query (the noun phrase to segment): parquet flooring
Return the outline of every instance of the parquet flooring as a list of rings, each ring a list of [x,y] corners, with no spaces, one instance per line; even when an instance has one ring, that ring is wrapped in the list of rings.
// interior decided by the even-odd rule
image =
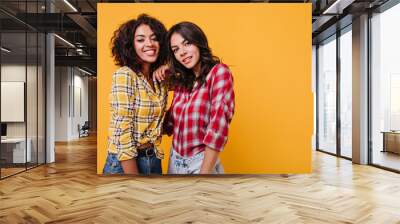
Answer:
[[[101,177],[96,174],[96,146],[95,137],[91,137],[66,144],[56,144],[56,163],[42,166],[0,181],[0,223],[372,223],[400,223],[400,175],[368,166],[353,165],[351,162],[318,152],[313,153],[313,173],[308,175],[229,175],[221,177],[173,177],[169,176],[159,177]]]
[[[1,173],[2,177],[6,177],[14,174],[25,170],[25,167],[21,168],[1,168]]]

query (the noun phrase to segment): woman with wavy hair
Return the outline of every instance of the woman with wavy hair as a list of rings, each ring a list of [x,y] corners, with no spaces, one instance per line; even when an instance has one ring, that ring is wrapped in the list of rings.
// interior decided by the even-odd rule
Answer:
[[[153,72],[162,65],[166,63],[167,55],[167,49],[165,38],[167,32],[165,26],[155,18],[142,14],[136,19],[129,20],[123,24],[115,31],[111,41],[112,45],[112,54],[116,63],[119,67],[112,76],[112,88],[110,98],[111,114],[107,140],[107,147],[108,153],[105,166],[102,174],[162,174],[161,161],[164,153],[158,147],[161,141],[161,127],[167,99],[167,87],[153,79]]]
[[[219,159],[219,153],[223,150],[228,138],[228,129],[234,113],[234,102],[233,79],[231,72],[227,65],[220,63],[219,59],[212,54],[205,34],[196,24],[189,22],[182,22],[175,25],[168,31],[167,38],[169,53],[172,65],[169,69],[172,74],[168,78],[174,85],[174,95],[172,104],[165,118],[165,130],[172,129],[173,142],[169,164],[168,173],[173,174],[216,174],[223,173],[223,169]],[[165,76],[164,68],[155,72],[155,77],[160,81],[164,80]]]

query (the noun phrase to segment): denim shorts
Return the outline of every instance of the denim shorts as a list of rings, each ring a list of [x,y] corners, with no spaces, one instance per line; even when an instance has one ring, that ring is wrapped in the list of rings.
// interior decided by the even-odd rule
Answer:
[[[204,151],[196,154],[191,157],[184,157],[179,154],[175,150],[171,149],[170,156],[168,171],[168,174],[199,174],[204,157]],[[224,170],[221,163],[219,159],[218,159],[212,172],[214,174],[223,174]]]
[[[139,174],[147,175],[154,174],[162,174],[161,160],[156,157],[155,153],[154,153],[150,156],[137,156],[136,161],[137,165]],[[105,165],[103,169],[103,174],[107,175],[110,174],[124,174],[124,172],[122,166],[120,162],[117,158],[117,154],[109,153],[108,154]]]

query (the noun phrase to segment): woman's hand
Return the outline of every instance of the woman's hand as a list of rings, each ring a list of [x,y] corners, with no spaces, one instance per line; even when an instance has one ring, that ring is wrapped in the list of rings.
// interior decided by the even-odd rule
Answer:
[[[199,175],[200,174],[213,174],[213,171],[215,167],[217,160],[218,160],[219,152],[215,150],[210,148],[211,147],[206,147],[204,154],[204,158],[201,167]]]
[[[161,82],[161,81],[165,80],[166,75],[167,75],[169,70],[169,66],[167,65],[163,65],[158,68],[158,69],[153,72],[153,78],[154,76],[157,80],[157,81]]]
[[[135,175],[139,174],[136,161],[136,158],[132,158],[134,159],[124,160],[126,161],[121,161],[122,169],[123,167],[124,174]]]

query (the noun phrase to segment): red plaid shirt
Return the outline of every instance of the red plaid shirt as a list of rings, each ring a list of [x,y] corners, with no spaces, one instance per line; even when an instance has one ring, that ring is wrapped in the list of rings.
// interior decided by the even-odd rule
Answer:
[[[229,125],[234,113],[234,102],[233,79],[232,75],[228,67],[223,64],[217,64],[211,70],[207,76],[204,84],[200,87],[196,81],[192,91],[179,87],[175,88],[173,101],[167,116],[168,127],[173,125],[173,149],[182,156],[190,157],[205,150],[206,146],[218,151],[222,151],[227,141]]]

